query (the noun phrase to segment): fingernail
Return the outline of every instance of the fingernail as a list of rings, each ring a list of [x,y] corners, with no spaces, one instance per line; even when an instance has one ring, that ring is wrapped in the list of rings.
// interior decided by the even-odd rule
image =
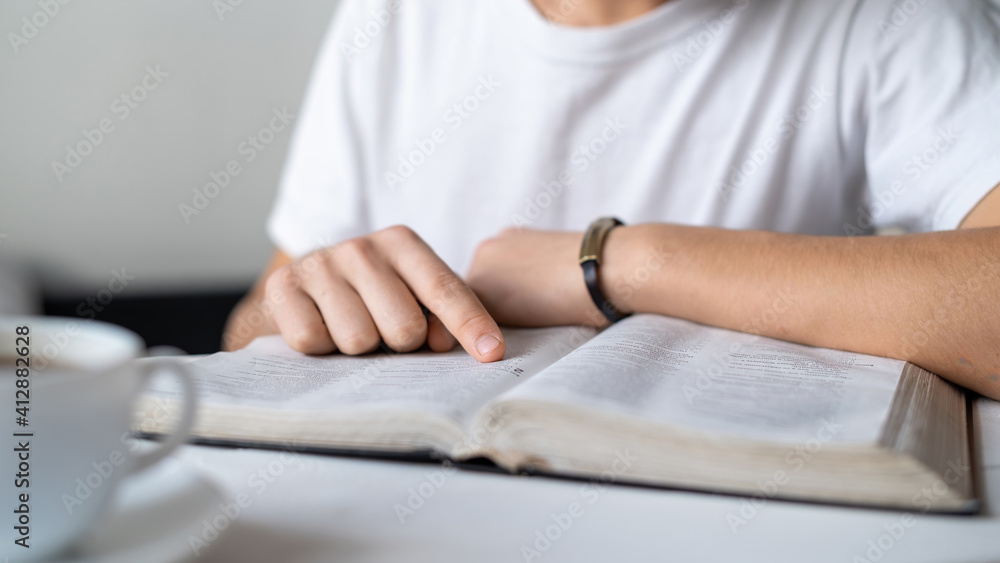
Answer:
[[[477,341],[477,351],[482,355],[486,355],[493,351],[500,345],[500,341],[495,337],[491,335],[484,335]]]

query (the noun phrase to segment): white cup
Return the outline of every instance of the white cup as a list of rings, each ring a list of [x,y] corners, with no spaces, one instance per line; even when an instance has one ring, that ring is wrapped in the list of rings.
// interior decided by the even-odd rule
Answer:
[[[74,542],[99,523],[111,494],[123,477],[157,463],[182,443],[192,426],[195,412],[195,387],[188,371],[177,361],[163,358],[140,362],[132,361],[144,355],[145,345],[137,335],[121,327],[100,322],[48,317],[0,317],[0,426],[3,430],[3,450],[0,454],[0,560],[25,561],[44,559],[70,551]],[[177,430],[152,452],[136,452],[128,431],[133,427],[133,411],[140,393],[155,372],[165,369],[173,371],[183,384],[184,406]]]

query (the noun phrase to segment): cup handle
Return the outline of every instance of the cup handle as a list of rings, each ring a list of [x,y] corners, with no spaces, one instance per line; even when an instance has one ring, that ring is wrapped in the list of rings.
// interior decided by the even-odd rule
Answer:
[[[147,386],[153,376],[160,370],[168,370],[173,372],[182,383],[183,393],[183,406],[180,419],[173,433],[164,440],[159,447],[152,451],[144,453],[138,456],[133,472],[141,471],[159,462],[173,451],[185,441],[192,428],[196,412],[197,397],[196,388],[190,370],[183,364],[175,360],[164,358],[150,358],[143,362],[142,384],[143,388]]]

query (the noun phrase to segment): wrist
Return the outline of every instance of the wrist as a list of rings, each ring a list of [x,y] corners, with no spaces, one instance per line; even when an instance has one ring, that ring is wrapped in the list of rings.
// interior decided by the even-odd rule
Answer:
[[[617,308],[609,297],[602,289],[602,257],[606,254],[605,249],[608,236],[611,232],[623,225],[621,221],[615,217],[605,216],[592,221],[585,232],[581,244],[579,254],[579,264],[582,269],[584,285],[595,309],[586,308],[586,314],[595,326],[605,326],[608,322],[613,323],[629,315]]]
[[[659,278],[663,277],[670,254],[663,242],[664,238],[655,232],[660,225],[641,225],[615,227],[607,236],[601,258],[601,266],[600,287],[605,296],[621,313],[628,314],[644,311],[644,296],[663,282]]]

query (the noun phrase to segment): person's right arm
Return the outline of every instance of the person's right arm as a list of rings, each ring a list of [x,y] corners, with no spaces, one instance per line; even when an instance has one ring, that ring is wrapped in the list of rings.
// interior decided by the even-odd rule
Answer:
[[[326,354],[338,351],[348,354],[362,354],[376,350],[382,342],[397,352],[413,351],[426,343],[433,351],[447,351],[459,342],[477,361],[488,362],[503,359],[505,344],[498,326],[469,287],[444,263],[422,239],[407,227],[395,226],[315,251],[296,261],[278,250],[255,286],[233,311],[226,326],[223,342],[224,350],[240,349],[257,336],[280,333],[292,349],[309,354]],[[426,317],[419,304],[424,304],[429,313]]]

